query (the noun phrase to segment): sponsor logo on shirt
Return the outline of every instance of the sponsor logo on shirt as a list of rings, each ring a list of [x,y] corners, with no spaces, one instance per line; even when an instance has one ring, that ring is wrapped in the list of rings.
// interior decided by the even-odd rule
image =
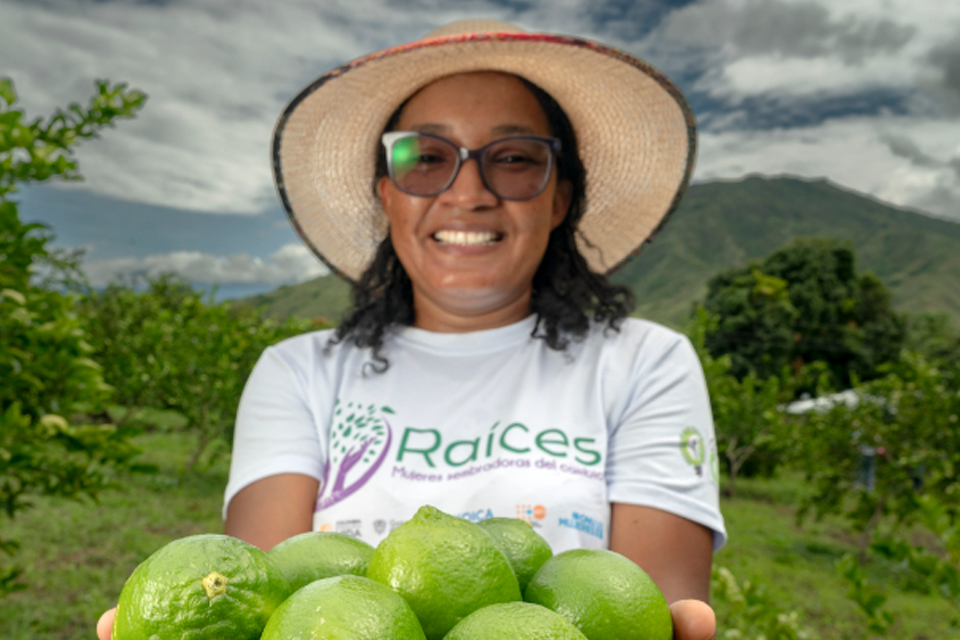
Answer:
[[[537,524],[546,517],[546,508],[542,505],[536,505],[522,504],[516,506],[516,518],[521,519],[536,525]]]
[[[570,518],[560,518],[558,524],[562,527],[571,528],[585,533],[603,540],[603,522],[573,511]]]
[[[366,405],[350,402],[345,405],[338,399],[334,411],[334,421],[330,431],[329,459],[327,463],[315,511],[327,508],[353,494],[371,478],[383,463],[389,451],[393,433],[385,415],[394,413],[388,406],[378,407],[372,404]]]
[[[350,519],[344,520],[336,521],[334,528],[335,532],[344,534],[359,538],[361,537],[361,529],[362,521],[359,519]]]
[[[348,520],[341,520],[334,523],[327,522],[320,525],[317,531],[343,533],[357,537],[361,537],[362,520],[358,519],[350,519]],[[395,519],[388,520],[380,518],[372,521],[372,528],[377,535],[381,535],[392,531],[405,522],[405,520]]]
[[[473,511],[469,511],[458,514],[458,517],[473,522],[477,522],[494,517],[491,509],[487,508],[482,508]]]

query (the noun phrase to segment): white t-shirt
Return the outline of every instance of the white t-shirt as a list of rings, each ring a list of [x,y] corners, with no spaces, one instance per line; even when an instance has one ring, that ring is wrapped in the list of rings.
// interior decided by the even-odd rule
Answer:
[[[526,518],[557,552],[576,547],[608,547],[611,502],[649,506],[677,514],[714,530],[715,549],[725,541],[724,523],[719,510],[717,457],[711,412],[700,362],[686,337],[649,321],[626,319],[617,333],[596,325],[582,342],[572,342],[565,353],[550,349],[542,339],[530,337],[537,319],[533,316],[502,328],[464,334],[443,334],[405,327],[386,338],[384,352],[390,367],[382,374],[370,370],[371,352],[345,341],[324,354],[331,330],[294,337],[266,350],[251,374],[240,403],[225,507],[239,490],[257,480],[280,473],[303,473],[322,481],[314,518],[315,529],[345,532],[375,545],[425,503],[473,521],[495,516]]]

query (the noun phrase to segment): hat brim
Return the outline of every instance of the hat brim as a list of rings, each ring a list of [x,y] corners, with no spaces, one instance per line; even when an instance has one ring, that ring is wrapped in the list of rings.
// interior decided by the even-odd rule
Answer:
[[[678,89],[663,75],[639,59],[604,45],[566,36],[519,33],[478,33],[432,38],[371,54],[328,72],[297,95],[282,113],[274,132],[272,155],[276,187],[291,221],[307,246],[339,276],[355,282],[369,265],[387,230],[387,221],[373,187],[380,134],[397,107],[419,89],[440,78],[464,72],[497,71],[518,75],[541,87],[561,105],[572,124],[586,173],[585,209],[578,231],[578,246],[593,271],[610,273],[638,252],[674,210],[691,177],[696,151],[694,114]]]

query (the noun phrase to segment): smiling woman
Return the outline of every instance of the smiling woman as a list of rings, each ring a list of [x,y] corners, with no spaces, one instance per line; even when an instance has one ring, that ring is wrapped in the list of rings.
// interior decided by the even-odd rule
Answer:
[[[529,155],[540,154],[539,165],[517,171],[517,151],[506,144],[519,145],[518,138],[505,139],[504,131],[549,137],[551,132],[545,115],[533,95],[518,78],[504,74],[474,73],[445,77],[424,88],[407,102],[396,125],[399,131],[433,132],[462,148],[477,149],[494,142],[505,148],[492,150],[515,160],[508,170],[503,158],[462,163],[456,176],[451,169],[445,189],[433,195],[412,195],[401,188],[395,172],[379,180],[379,193],[390,227],[390,240],[413,285],[414,326],[431,331],[482,330],[510,324],[529,316],[533,276],[541,261],[551,232],[561,222],[569,206],[570,184],[560,184],[549,170],[552,149],[535,149],[523,160],[529,165],[536,165]],[[529,181],[524,173],[539,173],[522,198],[506,199],[495,194],[485,183],[515,180]],[[496,162],[502,163],[498,170],[483,168]],[[537,147],[535,138],[523,140],[529,146]]]
[[[659,325],[627,317],[632,303],[629,291],[609,284],[605,274],[630,257],[675,207],[693,168],[693,119],[681,95],[667,80],[639,60],[592,42],[525,32],[501,23],[461,21],[418,42],[368,56],[327,74],[293,99],[276,128],[274,167],[280,196],[303,239],[332,269],[355,285],[354,308],[338,329],[307,334],[267,349],[249,378],[239,410],[225,505],[226,532],[265,549],[311,528],[349,533],[375,545],[426,503],[450,513],[527,519],[557,552],[580,547],[610,548],[643,566],[672,604],[677,639],[706,640],[715,630],[708,598],[712,550],[726,538],[718,503],[715,444],[706,388],[696,355],[686,338]],[[692,440],[699,451],[692,465],[681,444]]]
[[[461,304],[474,303],[469,315],[474,330],[484,324],[495,326],[511,313],[522,319],[532,310],[538,317],[545,342],[553,348],[562,348],[571,335],[582,338],[593,321],[609,321],[612,327],[629,313],[633,294],[624,287],[614,286],[590,269],[576,246],[575,233],[583,212],[584,172],[571,123],[554,99],[537,86],[514,74],[474,72],[439,79],[403,103],[388,120],[377,168],[376,190],[390,220],[394,203],[423,204],[435,196],[447,214],[432,214],[435,224],[437,216],[448,218],[423,247],[436,249],[439,255],[488,256],[485,264],[477,260],[445,263],[444,289],[453,295],[454,281],[468,267],[483,278],[470,291],[460,288]],[[422,291],[417,297],[425,307],[414,314],[414,291],[406,270],[415,265],[412,254],[398,262],[395,236],[403,221],[398,219],[381,243],[371,265],[356,284],[356,312],[346,319],[337,332],[337,341],[349,336],[359,344],[371,347],[379,368],[388,366],[380,355],[386,325],[381,319],[442,331],[443,325],[455,330],[460,320],[448,314],[432,315],[434,299]],[[548,224],[531,233],[504,234],[490,211],[543,211],[545,203],[550,207]],[[481,297],[496,294],[488,284],[525,260],[526,270],[513,272],[512,290],[499,289],[499,295],[512,295],[513,307]],[[491,141],[472,151],[443,136],[463,136],[452,125],[475,127],[474,137]],[[471,200],[460,214],[450,215],[451,198]],[[459,175],[465,164],[470,175],[477,174],[472,187]],[[509,247],[515,252],[512,259],[498,260]],[[394,273],[391,264],[410,265]],[[484,304],[494,315],[482,318]],[[441,113],[426,117],[440,106]],[[519,223],[529,218],[512,216]]]

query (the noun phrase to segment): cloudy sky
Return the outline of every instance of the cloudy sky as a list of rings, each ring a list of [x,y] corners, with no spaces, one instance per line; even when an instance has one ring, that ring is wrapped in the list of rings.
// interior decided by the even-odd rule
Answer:
[[[700,153],[694,180],[735,179],[751,173],[821,177],[888,202],[960,222],[960,2],[935,0],[0,0],[0,75],[12,78],[28,116],[48,115],[57,107],[89,100],[98,78],[122,81],[150,96],[140,116],[83,145],[78,154],[85,183],[31,188],[20,193],[23,217],[52,224],[59,246],[86,249],[85,269],[94,284],[103,284],[120,273],[176,270],[199,285],[219,284],[222,295],[244,295],[322,275],[326,269],[301,246],[277,203],[267,159],[272,125],[288,99],[323,72],[370,51],[416,39],[434,27],[463,17],[487,17],[515,23],[528,30],[567,34],[598,40],[643,58],[672,78],[690,99],[701,127]]]

